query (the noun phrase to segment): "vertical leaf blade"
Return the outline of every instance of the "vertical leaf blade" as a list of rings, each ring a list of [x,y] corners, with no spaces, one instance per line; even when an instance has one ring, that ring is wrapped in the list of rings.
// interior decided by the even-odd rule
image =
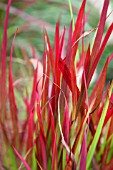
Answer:
[[[113,80],[110,87],[110,88],[108,92],[108,96],[107,96],[105,104],[102,112],[98,126],[96,130],[96,132],[93,140],[88,152],[87,159],[87,163],[86,168],[88,169],[92,160],[96,147],[100,136],[101,132],[104,122],[106,114],[109,104],[110,97],[112,93],[113,87]]]

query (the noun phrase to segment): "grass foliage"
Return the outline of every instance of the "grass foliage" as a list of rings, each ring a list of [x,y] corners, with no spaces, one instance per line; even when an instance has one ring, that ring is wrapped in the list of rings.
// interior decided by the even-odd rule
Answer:
[[[34,169],[32,170],[38,169],[45,170],[50,169],[55,170],[60,169],[77,170],[102,169],[111,170],[113,167],[113,153],[112,149],[113,145],[113,127],[112,123],[113,119],[113,81],[112,81],[105,85],[107,69],[113,58],[113,52],[108,56],[98,77],[91,91],[90,90],[91,81],[98,64],[107,45],[110,36],[113,30],[113,22],[109,27],[104,35],[104,30],[107,17],[107,13],[109,4],[109,0],[104,1],[102,10],[99,22],[96,28],[84,32],[88,16],[85,12],[86,0],[83,0],[80,8],[78,12],[76,21],[74,24],[74,17],[71,3],[69,0],[70,11],[72,20],[69,29],[60,29],[60,19],[56,24],[54,39],[54,43],[52,46],[46,28],[43,29],[44,48],[42,57],[44,62],[39,61],[36,57],[36,52],[33,46],[31,46],[32,55],[32,59],[29,59],[25,50],[21,48],[21,53],[26,65],[26,69],[29,73],[26,87],[24,81],[21,77],[15,83],[14,79],[13,68],[13,55],[15,48],[15,41],[18,37],[18,28],[15,33],[10,50],[10,57],[7,65],[7,46],[8,40],[7,36],[9,13],[11,5],[11,0],[9,0],[7,6],[6,14],[4,22],[4,29],[0,59],[0,125],[0,168],[4,168],[13,170],[26,168],[27,170]],[[92,44],[85,47],[85,37],[94,32],[95,30],[95,35],[92,39]],[[17,84],[21,82],[25,85],[21,87],[19,95]],[[79,44],[82,44],[81,52],[79,52]],[[23,66],[21,66],[21,72],[24,74]]]

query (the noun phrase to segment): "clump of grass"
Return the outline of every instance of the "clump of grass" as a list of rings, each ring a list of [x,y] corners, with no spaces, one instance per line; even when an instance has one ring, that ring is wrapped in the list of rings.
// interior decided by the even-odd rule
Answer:
[[[58,21],[56,25],[54,46],[51,45],[46,29],[43,31],[44,39],[43,70],[42,76],[39,77],[40,68],[36,58],[34,49],[32,48],[34,58],[33,59],[37,63],[33,73],[33,85],[30,100],[26,92],[26,97],[23,101],[26,107],[26,118],[23,123],[19,119],[18,107],[16,101],[13,80],[12,61],[14,46],[14,42],[17,32],[15,34],[11,47],[9,67],[8,66],[9,73],[8,75],[9,79],[6,78],[7,34],[9,9],[11,4],[11,0],[9,0],[7,8],[4,26],[4,32],[2,46],[0,72],[0,109],[1,117],[0,122],[2,138],[2,148],[0,152],[2,156],[2,162],[0,166],[3,167],[15,169],[20,169],[24,167],[29,170],[32,169],[81,169],[79,170],[88,169],[105,169],[110,170],[113,166],[112,152],[113,138],[112,128],[113,96],[112,89],[113,91],[113,81],[106,86],[105,84],[107,68],[113,57],[113,53],[108,57],[92,90],[91,94],[89,96],[89,89],[91,80],[111,34],[113,29],[113,22],[109,27],[104,37],[103,36],[109,1],[109,0],[104,1],[102,13],[96,31],[96,35],[94,39],[92,37],[93,47],[88,46],[86,52],[84,48],[85,44],[85,36],[91,33],[95,29],[85,32],[84,31],[85,23],[84,19],[86,0],[83,1],[74,26],[74,31],[72,28],[72,21],[68,32],[65,28],[61,34],[60,31],[60,25]],[[80,40],[82,40],[82,51],[78,61],[76,57]],[[77,78],[78,80],[77,73],[83,67],[82,77],[78,85]],[[68,34],[68,38],[66,48],[64,44],[66,43],[65,35]],[[65,48],[65,56],[62,55]],[[10,119],[7,120],[8,114]]]

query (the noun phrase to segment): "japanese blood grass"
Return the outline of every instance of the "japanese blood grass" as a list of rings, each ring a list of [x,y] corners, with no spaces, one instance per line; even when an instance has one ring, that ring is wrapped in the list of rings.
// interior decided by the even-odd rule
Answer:
[[[37,66],[32,70],[33,78],[33,85],[31,93],[26,89],[26,95],[23,100],[26,107],[26,118],[22,123],[19,118],[19,104],[17,104],[17,100],[15,88],[16,88],[13,83],[13,72],[12,68],[13,66],[12,62],[15,38],[18,38],[17,31],[12,42],[10,56],[8,81],[6,77],[7,41],[7,32],[9,12],[11,1],[9,0],[7,8],[6,17],[4,24],[4,31],[2,47],[0,71],[0,109],[1,117],[0,122],[2,138],[2,149],[0,153],[2,156],[2,163],[0,162],[0,168],[6,166],[7,169],[22,169],[24,166],[27,170],[34,169],[32,170],[38,169],[45,170],[50,169],[54,170],[61,169],[78,169],[82,170],[89,169],[104,169],[111,170],[113,167],[112,151],[113,141],[112,123],[113,117],[113,81],[109,84],[105,86],[106,77],[108,65],[112,61],[113,53],[108,57],[92,90],[91,94],[89,96],[89,91],[90,83],[96,68],[103,53],[113,29],[113,22],[109,27],[103,38],[106,17],[107,19],[107,11],[109,3],[109,0],[104,1],[102,13],[97,28],[84,32],[85,23],[84,20],[86,0],[83,0],[73,30],[72,27],[74,20],[70,24],[68,32],[65,27],[61,34],[60,29],[60,22],[56,24],[54,45],[52,46],[45,28],[43,33],[44,41],[43,67],[40,67],[33,47],[32,46],[33,60],[34,62],[36,59]],[[93,44],[91,49],[90,45],[85,49],[85,36],[87,36],[96,29],[96,37],[92,37]],[[83,66],[82,78],[79,85],[77,83],[77,76],[78,70]],[[76,56],[79,49],[79,43],[82,39],[82,51],[79,58],[79,61],[76,61]],[[39,78],[39,72],[42,72],[39,68],[43,68],[43,75]],[[65,35],[68,34],[67,46],[65,48],[66,40]],[[69,0],[71,15],[73,17],[71,5]],[[30,60],[27,58],[28,71]],[[6,120],[9,114],[10,120]],[[9,152],[7,156],[6,154],[7,149]],[[7,108],[7,103],[9,103],[9,108]],[[25,53],[22,53],[24,58]]]

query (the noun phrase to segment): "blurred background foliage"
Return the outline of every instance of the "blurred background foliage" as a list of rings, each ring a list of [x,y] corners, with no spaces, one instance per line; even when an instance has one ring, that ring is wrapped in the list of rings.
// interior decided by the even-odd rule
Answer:
[[[54,39],[55,25],[58,20],[60,20],[60,24],[61,32],[65,26],[68,33],[68,30],[71,19],[68,0],[62,0],[64,1],[58,0],[20,0],[22,1],[16,0],[12,0],[12,5],[10,9],[9,23],[8,30],[8,47],[7,49],[8,53],[7,53],[9,57],[9,55],[12,39],[17,28],[18,28],[18,33],[15,42],[15,46],[13,62],[16,64],[13,64],[14,78],[16,81],[17,77],[19,77],[23,78],[29,74],[28,70],[26,67],[26,63],[25,61],[26,57],[31,58],[32,56],[32,50],[31,45],[35,48],[36,56],[41,59],[43,54],[44,47],[43,34],[43,28],[46,28],[50,38],[51,42],[51,44],[54,44]],[[87,31],[96,27],[97,27],[102,7],[104,1],[102,0],[99,1],[95,0],[87,0],[86,11],[88,18],[85,28],[85,31]],[[6,8],[8,1],[9,0],[1,0],[0,3],[0,49],[1,47],[3,31],[3,27],[5,15]],[[107,57],[111,54],[112,50],[113,43],[112,36],[105,51],[104,52],[103,57],[100,62],[98,68],[97,72],[100,72],[101,68]],[[71,0],[73,11],[74,16],[74,20],[76,21],[76,17],[82,1],[78,0]],[[93,36],[95,35],[95,31],[85,38],[85,47],[86,49],[90,41],[91,45],[93,41]],[[107,78],[108,80],[112,78],[113,78],[112,73],[113,69],[112,66],[112,62],[108,70]],[[112,22],[113,15],[112,13],[108,19],[107,18],[105,31],[106,31],[108,27]],[[110,0],[109,13],[112,11],[113,7],[113,1],[111,0]],[[80,49],[79,53],[80,55],[81,49],[81,45],[79,49]],[[21,67],[22,69],[19,68]]]

